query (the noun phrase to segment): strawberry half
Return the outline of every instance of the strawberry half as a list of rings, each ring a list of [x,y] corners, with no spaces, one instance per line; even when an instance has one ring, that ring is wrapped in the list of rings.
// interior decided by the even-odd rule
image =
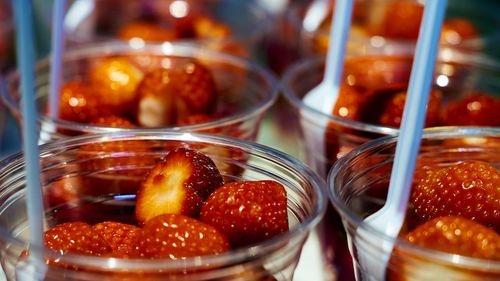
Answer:
[[[111,248],[102,238],[99,234],[95,232],[89,224],[81,222],[69,222],[57,225],[46,231],[44,235],[45,246],[50,249],[62,253],[60,254],[69,253],[82,254],[100,256],[111,252]]]
[[[176,259],[181,259],[206,255],[215,255],[229,250],[230,246],[224,235],[219,232],[216,228],[189,217],[175,214],[163,214],[148,221],[143,228],[143,235],[139,247],[142,257],[157,259],[163,258]]]
[[[234,247],[240,247],[253,244],[264,241],[278,234],[288,231],[287,198],[285,188],[278,182],[267,180],[261,181],[248,181],[232,182],[221,187],[212,193],[203,206],[201,213],[201,220],[217,228],[225,234],[231,242]]]
[[[123,258],[138,257],[137,247],[139,243],[139,240],[142,234],[142,230],[134,225],[127,224],[111,221],[105,221],[92,226],[93,231],[99,235],[111,248],[111,256],[116,257]]]
[[[442,110],[441,119],[442,125],[455,126],[500,126],[500,99],[483,93],[475,93],[460,100],[451,102],[445,106],[446,107]]]
[[[197,217],[203,201],[209,196],[211,192],[219,187],[223,184],[222,176],[213,161],[208,157],[194,150],[183,148],[178,148],[169,152],[162,162],[157,164],[150,172],[143,181],[137,194],[136,205],[136,218],[141,225],[154,217],[163,214],[180,214]]]
[[[425,175],[419,177],[414,185],[412,190],[411,199],[416,215],[425,221],[441,216],[451,215],[464,217],[481,223],[489,226],[500,227],[500,171],[490,164],[485,162],[477,161],[465,161],[452,166],[441,168],[433,168],[425,170]]]

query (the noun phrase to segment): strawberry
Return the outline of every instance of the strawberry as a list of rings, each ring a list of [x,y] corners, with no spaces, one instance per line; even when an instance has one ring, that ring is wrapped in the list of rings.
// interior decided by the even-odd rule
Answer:
[[[157,24],[152,23],[143,21],[135,21],[124,25],[121,27],[118,33],[118,37],[122,40],[130,40],[135,38],[139,38],[145,41],[154,42],[170,41],[178,39],[174,31],[163,27]]]
[[[186,61],[182,60],[172,62],[171,68],[163,68],[155,70],[147,74],[138,89],[139,101],[137,113],[137,119],[140,124],[147,127],[156,127],[167,126],[175,124],[176,120],[184,118],[192,114],[204,113],[209,114],[214,111],[216,98],[215,89],[215,83],[209,70],[200,64],[193,60]]]
[[[230,36],[231,31],[230,27],[222,23],[217,22],[211,18],[207,16],[199,16],[194,18],[193,23],[193,28],[195,36],[199,39],[222,39],[226,38]]]
[[[50,249],[62,253],[60,254],[69,253],[82,254],[99,256],[110,253],[111,249],[109,245],[104,241],[103,241],[101,236],[94,231],[90,225],[82,222],[69,222],[57,225],[46,231],[44,235],[45,246]]]
[[[500,126],[500,99],[483,93],[474,93],[460,100],[454,101],[446,105],[441,114],[441,121],[443,125],[456,126]]]
[[[153,218],[146,223],[143,228],[143,235],[139,247],[142,257],[157,259],[163,258],[176,259],[181,259],[206,255],[216,255],[229,250],[230,246],[224,235],[219,232],[216,228],[189,217],[176,214],[163,214]]]
[[[119,128],[132,128],[136,127],[130,120],[124,117],[119,116],[115,115],[111,115],[107,116],[102,116],[95,118],[90,121],[90,124],[98,126],[108,127]]]
[[[469,21],[465,19],[457,18],[455,19],[449,19],[444,21],[442,29],[441,37],[440,39],[442,44],[457,45],[463,42],[464,40],[478,37],[478,32],[474,25]]]
[[[404,236],[404,239],[413,244],[423,247],[454,254],[478,258],[496,260],[500,260],[500,236],[494,231],[478,223],[462,217],[450,216],[445,217],[438,217],[419,226],[415,229]]]
[[[120,58],[112,57],[98,60],[98,62],[90,68],[89,75],[90,82],[94,84],[105,92],[104,98],[106,102],[120,109],[120,113],[128,113],[132,108],[136,101],[136,89],[144,76],[143,72],[125,58]]]
[[[348,119],[359,121],[361,118],[361,112],[366,104],[366,99],[362,92],[358,91],[353,87],[343,84],[340,89],[338,98],[336,102],[332,113],[333,115]]]
[[[226,235],[234,247],[240,247],[249,245],[264,241],[274,236],[282,233],[288,231],[287,201],[287,197],[285,189],[280,183],[268,180],[261,181],[242,181],[229,183],[219,188],[211,194],[203,206],[201,212],[201,221],[216,227]]]
[[[405,91],[394,94],[384,106],[383,114],[380,116],[379,123],[380,125],[399,128],[401,124],[404,107],[406,100],[407,91]],[[435,91],[431,91],[428,104],[427,109],[425,124],[426,127],[438,126],[441,103],[441,95]]]
[[[110,115],[118,113],[119,109],[107,102],[104,98],[103,91],[99,88],[82,81],[72,81],[63,85],[61,89],[59,110],[60,112],[60,118],[64,120],[83,123],[87,123],[92,119],[104,115]]]
[[[44,197],[48,205],[54,207],[58,206],[72,202],[76,202],[80,200],[79,193],[82,187],[81,178],[79,177],[65,177],[61,179],[51,183],[43,189]]]
[[[180,214],[197,217],[202,204],[209,194],[214,190],[223,184],[222,176],[213,161],[208,157],[194,150],[183,148],[176,148],[168,153],[164,160],[156,165],[142,182],[136,198],[136,218],[141,225],[154,217],[163,214]]]
[[[382,30],[376,31],[377,35],[386,36],[390,38],[407,39],[417,39],[419,33],[420,25],[423,14],[423,7],[421,4],[411,1],[395,1],[387,5],[385,13],[382,20],[381,26]]]
[[[500,226],[500,171],[489,163],[469,160],[448,167],[427,169],[425,175],[418,177],[412,189],[411,199],[416,215],[426,221],[441,216],[451,215],[460,216],[488,225],[496,227]]]
[[[142,230],[134,225],[127,224],[111,221],[105,221],[92,226],[93,231],[99,235],[111,248],[111,255],[115,257],[125,258],[138,256],[137,248],[140,238],[142,234]]]

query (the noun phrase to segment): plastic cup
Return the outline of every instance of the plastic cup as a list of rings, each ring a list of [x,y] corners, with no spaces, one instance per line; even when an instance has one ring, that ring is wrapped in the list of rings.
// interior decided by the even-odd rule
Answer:
[[[87,183],[98,177],[126,178],[130,181],[139,180],[151,165],[165,156],[169,148],[180,146],[196,149],[203,148],[203,152],[217,162],[236,167],[243,172],[233,173],[222,172],[226,182],[244,180],[275,180],[283,184],[287,190],[290,231],[253,246],[234,250],[215,256],[207,256],[175,260],[147,260],[98,257],[73,254],[59,254],[42,248],[38,245],[29,245],[25,237],[29,231],[25,208],[25,188],[24,159],[20,153],[3,160],[0,175],[0,188],[2,196],[0,203],[0,237],[2,252],[2,265],[8,280],[18,280],[25,269],[30,268],[39,275],[46,261],[26,259],[25,251],[34,252],[47,259],[57,259],[63,266],[49,265],[44,280],[135,280],[139,278],[150,280],[291,280],[300,255],[303,244],[310,230],[318,223],[326,208],[325,182],[303,164],[287,155],[262,145],[216,136],[174,132],[152,132],[137,130],[126,133],[117,132],[82,136],[60,140],[40,147],[42,187],[45,200],[45,218],[47,227],[67,221],[84,221],[91,223],[107,220],[130,222],[134,220],[135,190],[120,186],[113,192]],[[97,146],[107,149],[89,153],[88,146]],[[59,196],[62,186],[69,197]],[[235,159],[234,154],[241,156]]]
[[[164,57],[172,63],[187,58],[194,58],[202,64],[211,72],[215,82],[217,94],[216,113],[220,113],[221,117],[213,121],[184,126],[175,126],[164,128],[148,128],[149,131],[164,131],[168,130],[205,132],[236,137],[247,140],[255,140],[264,114],[275,101],[277,97],[277,86],[274,76],[262,67],[243,59],[225,54],[205,50],[201,48],[190,46],[183,46],[167,42],[159,45],[147,45],[138,47],[124,43],[116,42],[99,44],[70,50],[63,56],[63,82],[86,76],[90,66],[97,60],[104,58],[117,56],[137,59],[148,66],[150,62],[161,63]],[[46,59],[39,62],[36,67],[38,106],[40,114],[40,141],[44,142],[77,134],[105,132],[110,130],[126,132],[131,129],[104,127],[51,118],[47,115],[50,61]],[[17,72],[12,72],[6,79],[7,86],[2,95],[4,101],[15,117],[20,118],[21,114],[19,108],[19,77]]]
[[[350,36],[353,45],[357,42],[373,41],[394,46],[403,46],[415,43],[419,25],[412,17],[416,14],[408,11],[408,5],[422,5],[422,1],[412,0],[395,2],[390,0],[374,1],[358,0],[355,5]],[[445,22],[450,19],[449,25],[461,26],[462,29],[466,25],[472,24],[476,34],[472,34],[468,26],[463,32],[463,35],[468,34],[469,38],[461,39],[457,32],[451,32],[440,41],[443,45],[455,47],[471,51],[481,51],[485,49],[491,49],[496,42],[490,39],[498,36],[498,31],[493,27],[498,26],[499,22],[495,12],[499,7],[498,3],[491,2],[473,6],[468,5],[466,1],[450,1],[447,8]],[[316,30],[306,30],[302,25],[309,3],[305,2],[292,6],[289,10],[287,19],[301,37],[302,43],[301,47],[302,54],[308,56],[318,54],[326,54],[329,38],[329,20]],[[392,5],[399,6],[400,16],[384,23],[385,14]],[[401,31],[384,31],[386,28],[396,27]],[[414,35],[398,34],[402,32],[409,32]],[[413,20],[416,24],[407,23]],[[459,19],[458,23],[451,21]]]
[[[384,205],[396,146],[396,137],[385,137],[365,144],[357,148],[335,163],[328,177],[328,191],[331,202],[341,216],[349,239],[349,245],[354,261],[357,280],[377,280],[360,260],[359,256],[376,260],[377,254],[384,251],[383,242],[393,238],[389,237],[366,224],[364,219]],[[431,276],[437,280],[498,280],[500,276],[500,265],[499,261],[484,260],[445,253],[416,246],[397,237],[394,244],[397,251],[392,254],[387,270],[387,280],[428,280]],[[500,164],[500,128],[479,127],[459,128],[428,129],[424,134],[418,158],[417,166],[424,165],[445,167],[466,160],[482,160],[490,163],[498,168]],[[362,230],[370,235],[366,239],[360,239],[355,235]]]

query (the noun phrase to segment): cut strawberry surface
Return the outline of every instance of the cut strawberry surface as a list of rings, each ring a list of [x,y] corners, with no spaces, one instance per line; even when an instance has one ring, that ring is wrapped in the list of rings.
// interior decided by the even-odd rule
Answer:
[[[169,152],[162,162],[157,164],[143,181],[137,194],[136,213],[136,217],[139,223],[143,224],[153,217],[163,214],[182,214],[190,216],[197,217],[203,201],[209,196],[211,192],[219,187],[224,183],[221,175],[213,161],[208,157],[196,151],[184,148],[178,148]]]
[[[212,193],[205,203],[201,211],[201,220],[217,228],[226,235],[234,247],[239,247],[253,244],[261,242],[281,233],[288,231],[287,198],[286,192],[283,186],[277,182],[266,180],[264,181],[245,181],[229,183],[221,187]]]
[[[460,216],[476,221],[489,226],[498,227],[500,224],[500,171],[489,163],[478,161],[465,161],[452,166],[441,168],[433,168],[425,171],[425,176],[421,176],[414,185],[412,190],[411,199],[415,213],[425,221],[441,216],[451,215]]]
[[[50,249],[62,253],[60,254],[69,253],[82,254],[100,256],[111,252],[111,248],[102,238],[99,234],[94,231],[90,225],[82,222],[69,222],[54,226],[54,227],[46,231],[44,235],[45,246]]]
[[[134,225],[127,224],[111,221],[105,221],[92,226],[92,229],[110,246],[112,251],[111,255],[115,257],[126,258],[135,257],[139,256],[137,248],[142,234],[142,230]]]
[[[186,216],[173,214],[163,214],[148,221],[143,228],[143,236],[139,247],[142,257],[157,259],[162,258],[181,259],[198,256],[219,254],[229,250],[230,246],[225,236],[219,232],[216,228]]]

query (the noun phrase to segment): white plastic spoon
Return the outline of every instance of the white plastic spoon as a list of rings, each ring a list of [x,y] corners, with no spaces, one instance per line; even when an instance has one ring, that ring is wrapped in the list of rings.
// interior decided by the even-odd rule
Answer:
[[[377,230],[390,237],[396,238],[403,224],[408,204],[416,161],[419,149],[433,75],[442,25],[447,3],[447,0],[435,0],[426,2],[411,73],[409,85],[402,122],[398,138],[394,162],[391,175],[386,203],[380,210],[366,218],[365,222]],[[365,241],[382,245],[383,249],[375,259],[359,250],[360,261],[370,276],[366,276],[366,280],[374,279],[379,280],[385,280],[385,274],[387,266],[394,244],[394,240],[375,241],[373,235],[364,230],[357,230],[359,243],[366,243]]]

